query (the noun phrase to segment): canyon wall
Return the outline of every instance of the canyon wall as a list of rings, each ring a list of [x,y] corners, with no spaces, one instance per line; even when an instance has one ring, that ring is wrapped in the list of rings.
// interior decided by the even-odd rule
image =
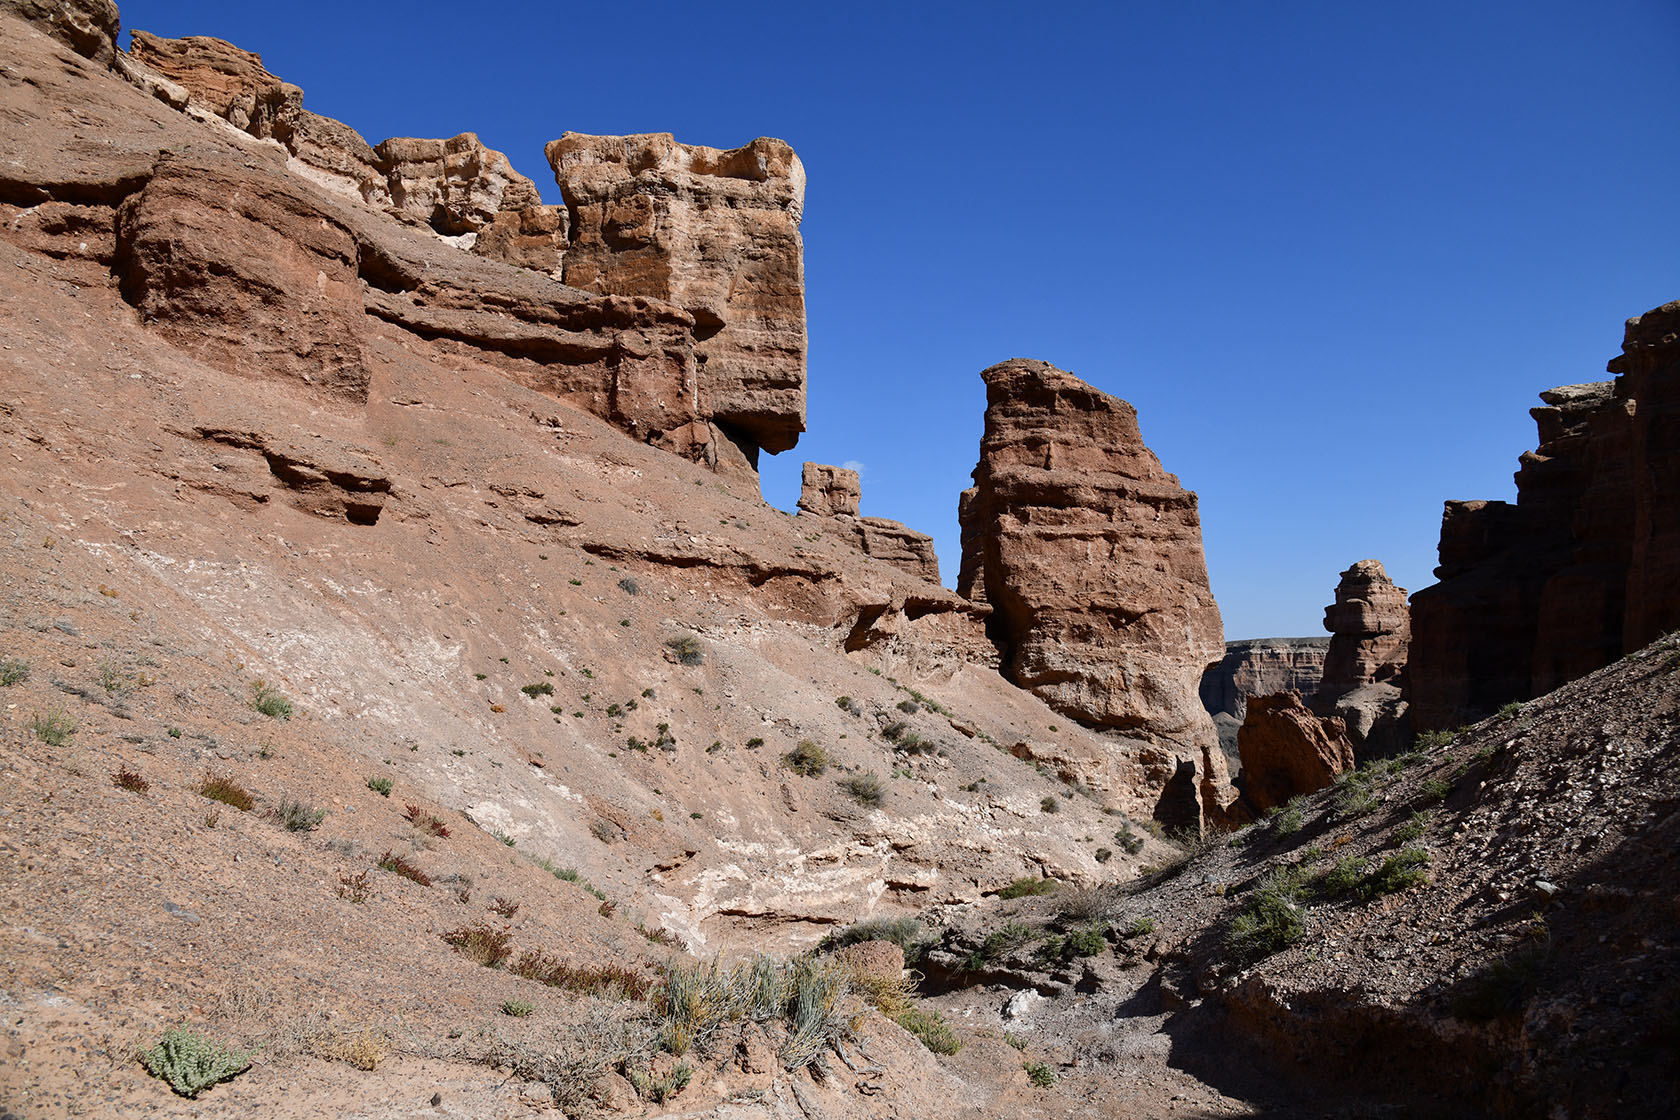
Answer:
[[[1245,712],[1247,697],[1294,691],[1307,695],[1317,692],[1323,675],[1329,639],[1317,637],[1298,638],[1267,638],[1232,641],[1225,644],[1225,656],[1205,671],[1200,682],[1199,693],[1204,707],[1214,716],[1225,714],[1240,720]]]
[[[1009,678],[1081,724],[1171,745],[1193,769],[1205,816],[1230,799],[1228,776],[1213,724],[1197,693],[1204,669],[1224,656],[1219,610],[1209,589],[1195,493],[1184,490],[1143,443],[1133,407],[1044,362],[1015,359],[984,370],[988,404],[974,486],[963,494],[959,509],[963,552],[958,593],[993,607],[988,628]]]
[[[857,472],[850,469],[808,462],[803,465],[801,496],[797,504],[802,517],[820,518],[867,557],[883,561],[918,579],[935,584],[940,583],[940,572],[932,538],[890,519],[860,516],[861,486]]]
[[[1672,302],[1627,322],[1622,354],[1608,364],[1616,380],[1556,388],[1540,394],[1544,406],[1530,410],[1540,431],[1537,449],[1521,456],[1516,501],[1451,501],[1444,510],[1437,583],[1412,595],[1408,674],[1414,724],[1420,730],[1449,728],[1486,715],[1508,702],[1526,700],[1606,664],[1680,624],[1680,518],[1674,498],[1680,477],[1680,305]]]

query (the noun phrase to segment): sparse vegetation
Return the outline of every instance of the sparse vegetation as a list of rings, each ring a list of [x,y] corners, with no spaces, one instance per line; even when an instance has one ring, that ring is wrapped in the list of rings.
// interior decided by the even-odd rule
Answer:
[[[642,1099],[654,1103],[662,1103],[680,1093],[689,1083],[692,1077],[692,1068],[687,1062],[680,1062],[661,1076],[632,1067],[626,1067],[626,1074],[638,1096]]]
[[[1290,835],[1300,830],[1303,824],[1303,815],[1299,809],[1291,805],[1275,816],[1272,823],[1273,831],[1280,836]]]
[[[884,803],[886,790],[883,782],[873,770],[864,774],[851,776],[841,783],[846,792],[859,804],[870,807],[879,807]]]
[[[614,964],[595,967],[574,966],[539,950],[526,950],[507,968],[513,974],[557,989],[601,999],[638,1001],[646,999],[654,980],[637,970]]]
[[[243,812],[249,812],[254,806],[255,802],[252,794],[227,775],[217,775],[207,773],[194,788],[195,792],[204,797],[227,805]]]
[[[638,582],[633,577],[623,577],[618,582],[618,587],[627,594],[633,596],[639,594],[640,590]]]
[[[114,785],[127,791],[142,794],[146,793],[150,787],[150,783],[142,775],[124,766],[113,772],[112,777]]]
[[[0,686],[10,686],[24,682],[28,679],[31,668],[30,663],[25,660],[8,658],[0,660]]]
[[[997,892],[999,899],[1011,899],[1028,896],[1048,895],[1058,889],[1060,882],[1052,878],[1038,878],[1024,877],[1015,880]]]
[[[358,873],[341,872],[338,877],[337,897],[356,903],[365,903],[369,893],[370,887],[368,870],[365,869]]]
[[[1058,813],[1060,810],[1060,805],[1058,799],[1052,795],[1048,795],[1041,799],[1040,806],[1042,812],[1050,814]]]
[[[1239,958],[1253,962],[1298,941],[1303,933],[1300,875],[1294,869],[1281,868],[1268,874],[1254,890],[1249,900],[1233,920],[1225,938],[1226,946]]]
[[[1445,730],[1435,730],[1421,733],[1416,738],[1415,742],[1418,749],[1424,751],[1434,751],[1451,744],[1455,737],[1453,732]]]
[[[389,797],[393,784],[392,780],[388,777],[370,777],[367,781],[368,788],[384,797]]]
[[[961,1048],[961,1043],[952,1027],[938,1012],[912,1005],[888,1017],[919,1039],[926,1049],[936,1054],[949,1055],[957,1053]]]
[[[411,804],[407,804],[403,815],[416,829],[428,835],[438,838],[450,838],[450,831],[447,825],[442,819],[418,806]]]
[[[503,1013],[513,1018],[524,1018],[530,1016],[534,1010],[534,1005],[528,1001],[513,999],[503,1001],[502,1008]]]
[[[545,681],[523,685],[519,690],[529,698],[535,699],[539,696],[553,696],[555,691],[552,683]]]
[[[1454,788],[1454,783],[1446,778],[1438,777],[1425,781],[1419,788],[1420,796],[1428,801],[1442,801],[1451,794]]]
[[[1143,937],[1153,933],[1155,929],[1155,922],[1150,917],[1139,917],[1129,924],[1122,935],[1126,940]]]
[[[822,775],[828,766],[828,756],[826,751],[812,740],[806,739],[800,741],[793,749],[782,756],[782,763],[785,767],[802,776],[813,777]]]
[[[691,633],[684,633],[666,640],[665,644],[675,655],[678,662],[686,666],[698,666],[704,662],[704,648],[699,638]]]
[[[1033,940],[1039,932],[1025,923],[1010,921],[1000,928],[989,933],[966,961],[966,967],[970,970],[978,970]]]
[[[1344,771],[1336,780],[1336,792],[1333,802],[1333,809],[1337,818],[1346,819],[1361,815],[1375,807],[1377,802],[1370,775],[1360,770]]]
[[[377,866],[423,886],[432,886],[432,879],[417,866],[398,854],[387,850],[378,861]]]
[[[318,827],[325,818],[327,810],[306,804],[288,796],[282,798],[281,802],[271,813],[275,820],[290,832],[301,832],[312,831]]]
[[[282,694],[269,687],[262,679],[251,682],[250,705],[259,713],[278,720],[288,720],[294,713],[294,707],[291,701]]]
[[[1135,855],[1141,851],[1145,843],[1144,839],[1136,834],[1128,823],[1127,825],[1114,833],[1115,840],[1128,855]]]
[[[469,959],[485,967],[500,968],[512,953],[511,934],[507,928],[497,929],[480,922],[444,933],[443,940]]]
[[[871,940],[887,941],[897,945],[903,950],[906,963],[910,964],[919,959],[929,943],[927,933],[919,921],[912,917],[905,916],[896,918],[878,917],[862,920],[824,938],[819,947],[823,952]]]
[[[841,710],[854,715],[861,714],[863,708],[858,702],[848,695],[842,695],[836,699],[835,703]]]
[[[1459,1019],[1481,1022],[1520,1012],[1539,989],[1547,958],[1547,945],[1542,943],[1523,947],[1475,972],[1461,984],[1451,1003],[1452,1014]]]
[[[1433,819],[1433,813],[1426,810],[1420,810],[1413,813],[1406,823],[1397,828],[1394,834],[1396,840],[1403,844],[1408,844],[1412,841],[1421,838],[1426,832]]]
[[[173,1027],[166,1030],[160,1042],[140,1054],[140,1060],[151,1075],[168,1083],[178,1095],[194,1100],[205,1089],[235,1076],[249,1067],[252,1055],[230,1049],[184,1028]]]
[[[37,713],[32,715],[30,726],[31,731],[39,741],[56,748],[65,746],[76,729],[76,723],[60,709],[56,709],[44,715]]]
[[[1022,1066],[1030,1082],[1036,1088],[1051,1088],[1057,1083],[1057,1076],[1054,1070],[1047,1062],[1027,1062]]]

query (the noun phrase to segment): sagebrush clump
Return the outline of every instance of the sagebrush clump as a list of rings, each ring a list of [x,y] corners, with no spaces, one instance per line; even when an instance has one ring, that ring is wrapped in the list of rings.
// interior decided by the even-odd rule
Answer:
[[[252,1055],[230,1049],[184,1028],[172,1027],[167,1030],[158,1044],[140,1054],[140,1060],[151,1075],[167,1082],[176,1093],[193,1100],[205,1089],[235,1076],[249,1067]]]

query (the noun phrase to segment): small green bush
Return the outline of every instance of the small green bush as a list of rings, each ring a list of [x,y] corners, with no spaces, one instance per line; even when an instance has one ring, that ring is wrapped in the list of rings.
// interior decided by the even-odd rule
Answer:
[[[1083,958],[1099,955],[1108,949],[1107,935],[1109,927],[1107,923],[1098,923],[1070,933],[1067,940],[1068,951],[1074,956]]]
[[[267,686],[265,682],[260,679],[252,683],[250,701],[253,708],[261,714],[275,719],[287,720],[294,714],[294,707],[291,701],[283,695]]]
[[[988,934],[977,949],[967,959],[967,969],[977,970],[1030,942],[1039,932],[1025,923],[1012,921]]]
[[[1123,938],[1130,939],[1146,936],[1154,932],[1155,926],[1153,919],[1146,917],[1139,917],[1132,922],[1123,933]]]
[[[835,703],[842,710],[850,714],[861,714],[862,707],[858,702],[848,695],[842,695],[836,699]]]
[[[389,797],[393,784],[392,780],[388,777],[372,777],[367,780],[367,788],[385,797]]]
[[[860,804],[870,807],[879,807],[884,803],[886,790],[883,782],[873,770],[864,774],[851,776],[841,783],[847,794]]]
[[[1024,877],[1015,880],[997,892],[999,899],[1012,899],[1027,896],[1036,896],[1049,894],[1055,891],[1060,885],[1058,880],[1051,878],[1040,878]]]
[[[627,1066],[628,1078],[639,1097],[653,1103],[662,1103],[677,1095],[690,1083],[693,1071],[688,1063],[682,1062],[665,1074],[656,1078],[651,1072]]]
[[[27,660],[15,659],[0,660],[0,686],[11,686],[27,680],[30,673],[30,664]]]
[[[539,696],[553,696],[555,691],[552,683],[546,681],[522,685],[520,691],[533,700]]]
[[[1275,817],[1272,823],[1275,833],[1280,836],[1290,835],[1300,830],[1303,824],[1303,815],[1298,808],[1289,807]]]
[[[1397,841],[1406,844],[1423,836],[1433,819],[1433,814],[1425,809],[1413,813],[1406,823],[1397,828],[1394,835]]]
[[[1261,959],[1299,940],[1303,933],[1299,876],[1290,869],[1279,869],[1269,874],[1255,889],[1249,900],[1233,920],[1225,938],[1226,946],[1239,958],[1250,961]]]
[[[1424,782],[1419,788],[1420,797],[1428,801],[1442,801],[1451,794],[1454,788],[1454,783],[1446,778],[1433,778]]]
[[[912,1005],[890,1017],[893,1021],[911,1033],[930,1051],[937,1054],[950,1055],[957,1053],[961,1047],[961,1043],[952,1027],[938,1012]]]
[[[1453,732],[1444,730],[1426,731],[1416,737],[1416,748],[1425,751],[1431,751],[1440,749],[1450,744],[1455,737]]]
[[[289,831],[296,832],[313,831],[323,822],[327,810],[305,804],[290,797],[284,797],[272,814],[277,821]]]
[[[812,740],[806,739],[800,741],[795,748],[782,756],[782,765],[802,776],[811,777],[820,776],[826,769],[829,761],[826,751]]]
[[[1384,895],[1401,891],[1427,880],[1426,867],[1430,858],[1429,853],[1421,848],[1409,847],[1389,855],[1367,878],[1360,888],[1360,896],[1367,901]]]
[[[205,1089],[235,1076],[250,1066],[251,1054],[232,1050],[184,1028],[172,1027],[167,1030],[159,1044],[139,1054],[140,1060],[151,1075],[167,1082],[176,1093],[185,1098],[194,1099]]]
[[[882,917],[868,918],[852,924],[842,931],[827,935],[818,947],[823,951],[830,951],[849,945],[872,940],[886,941],[896,944],[903,950],[906,963],[911,964],[920,958],[929,943],[925,929],[915,917],[904,916],[895,918]]]
[[[1058,799],[1052,795],[1047,795],[1041,799],[1040,806],[1042,812],[1049,814],[1054,814],[1060,812],[1060,805]]]
[[[43,716],[38,713],[33,714],[30,725],[31,730],[38,740],[52,747],[64,747],[76,729],[76,723],[59,708]]]
[[[1023,1067],[1032,1085],[1039,1088],[1051,1088],[1057,1083],[1057,1076],[1054,1070],[1048,1063],[1040,1062],[1026,1062]]]
[[[502,1012],[510,1017],[521,1018],[530,1016],[535,1009],[533,1004],[526,1001],[509,999],[502,1004]]]

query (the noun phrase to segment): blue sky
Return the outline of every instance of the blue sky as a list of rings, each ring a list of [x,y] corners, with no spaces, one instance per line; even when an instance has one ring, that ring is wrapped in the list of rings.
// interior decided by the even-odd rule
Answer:
[[[260,53],[271,70],[304,89],[306,107],[349,123],[370,140],[476,131],[559,202],[540,149],[563,132],[672,132],[683,141],[729,148],[765,134],[791,142],[810,174],[804,225],[810,343],[809,431],[796,450],[763,461],[765,498],[791,510],[802,460],[862,464],[864,513],[894,518],[934,535],[948,583],[958,566],[956,499],[974,465],[985,403],[979,370],[1016,355],[1046,359],[1135,404],[1147,443],[1200,499],[1210,574],[1229,638],[1318,633],[1339,570],[1372,555],[1411,591],[1431,583],[1443,499],[1515,497],[1510,475],[1535,436],[1527,411],[1548,386],[1602,379],[1627,317],[1680,296],[1680,225],[1670,217],[1680,160],[1669,122],[1680,99],[1680,4],[1673,0],[1364,3],[1183,0],[1108,4],[553,4],[247,5],[129,0],[122,23],[168,36],[213,34]]]

